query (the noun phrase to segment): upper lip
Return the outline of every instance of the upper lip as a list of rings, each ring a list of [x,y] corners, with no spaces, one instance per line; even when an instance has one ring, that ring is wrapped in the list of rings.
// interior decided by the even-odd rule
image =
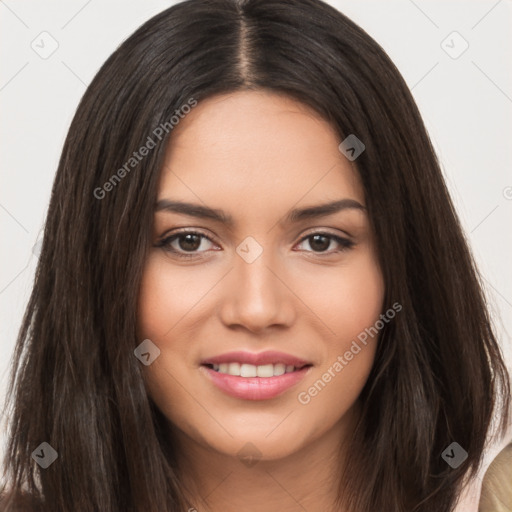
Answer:
[[[267,351],[258,353],[254,353],[243,351],[234,351],[211,357],[202,361],[202,365],[211,364],[218,364],[236,362],[244,364],[249,364],[257,366],[269,364],[278,364],[291,365],[297,368],[312,364],[310,362],[292,355],[277,351]]]

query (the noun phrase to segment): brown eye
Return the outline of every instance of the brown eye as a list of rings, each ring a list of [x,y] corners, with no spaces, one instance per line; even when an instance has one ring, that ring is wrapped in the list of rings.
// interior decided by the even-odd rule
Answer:
[[[188,251],[196,251],[200,246],[202,240],[200,235],[189,233],[183,235],[179,235],[175,238],[178,240],[178,244],[179,248]]]
[[[167,252],[172,253],[179,257],[196,257],[207,251],[207,249],[199,251],[198,249],[204,246],[203,241],[208,241],[209,243],[213,243],[207,236],[199,232],[189,231],[184,232],[179,232],[164,238],[155,246],[161,248]]]
[[[314,235],[310,237],[310,245],[313,249],[313,250],[322,252],[327,250],[329,248],[331,241],[330,237],[323,235]]]
[[[301,243],[309,239],[309,245],[314,250],[306,252],[323,253],[331,254],[350,249],[356,244],[351,240],[328,233],[314,233],[304,237],[301,241]],[[340,247],[338,250],[333,250],[327,251],[331,245],[333,241]]]

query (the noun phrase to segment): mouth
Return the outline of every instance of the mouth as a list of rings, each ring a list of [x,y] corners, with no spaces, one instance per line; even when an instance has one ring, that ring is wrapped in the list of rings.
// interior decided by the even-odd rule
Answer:
[[[262,378],[269,378],[295,372],[311,366],[311,364],[306,364],[297,366],[293,365],[286,365],[281,363],[273,364],[258,365],[236,362],[226,363],[216,364],[210,363],[201,365],[214,371],[222,374],[246,378],[253,378],[257,377]]]
[[[277,397],[294,386],[310,372],[313,364],[305,360],[280,352],[269,351],[257,354],[248,352],[234,352],[214,357],[203,361],[199,368],[201,372],[215,388],[232,397],[247,400],[263,400]]]

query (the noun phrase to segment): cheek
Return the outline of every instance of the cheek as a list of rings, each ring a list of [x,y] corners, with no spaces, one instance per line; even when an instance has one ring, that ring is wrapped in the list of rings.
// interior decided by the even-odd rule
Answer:
[[[372,251],[361,251],[350,260],[329,272],[321,268],[314,272],[303,272],[296,277],[302,288],[300,293],[308,299],[307,304],[322,323],[322,334],[327,342],[326,348],[340,350],[365,329],[377,321],[382,311],[385,287],[381,271]]]
[[[384,284],[382,274],[372,253],[363,258],[359,259],[347,275],[343,275],[342,291],[337,298],[340,313],[336,327],[337,331],[343,334],[343,339],[348,335],[353,338],[377,321],[382,311],[384,295]]]
[[[170,271],[169,262],[157,254],[149,256],[145,266],[138,298],[137,333],[139,339],[149,338],[157,343],[162,342],[173,334],[180,326],[179,322],[194,308],[195,312],[200,305],[200,300],[211,287],[211,279],[197,267],[193,272],[186,268]]]
[[[339,334],[335,343],[331,346],[331,350],[336,352],[336,360],[340,362],[338,356],[342,356],[343,372],[348,380],[350,386],[362,387],[372,366],[379,332],[373,329],[379,320],[382,312],[385,287],[380,269],[373,253],[369,252],[364,258],[360,258],[350,273],[344,280],[344,292],[339,294],[338,301],[339,313],[333,329]]]
[[[160,265],[150,258],[146,265],[143,273],[138,302],[137,317],[138,335],[139,339],[146,338],[153,340],[159,340],[172,326],[172,314],[175,310],[175,305],[172,298],[176,297],[175,290],[176,283],[165,279],[165,273],[159,271]]]
[[[379,331],[374,328],[381,316],[385,289],[382,274],[373,253],[369,252],[353,260],[352,264],[340,269],[321,282],[323,291],[315,295],[312,308],[322,312],[322,320],[330,329],[323,346],[324,351],[321,366],[301,388],[301,393],[298,398],[300,403],[309,407],[312,414],[327,415],[333,419],[345,413],[355,402],[366,382],[374,361]]]
[[[180,342],[180,337],[175,334],[181,327],[180,319],[184,319],[202,294],[197,286],[190,286],[184,273],[169,271],[169,263],[157,255],[150,255],[145,266],[139,291],[137,315],[137,332],[138,340],[150,339],[160,350],[159,356],[148,366],[143,366],[144,380],[148,393],[167,417],[176,420],[176,411],[187,410],[187,401],[189,397],[181,392],[180,382],[185,382],[187,373],[190,369],[188,363],[182,359],[186,352],[186,337]]]
[[[180,382],[185,382],[190,375],[190,371],[195,371],[200,347],[191,343],[189,330],[191,319],[205,318],[204,307],[208,304],[203,299],[213,287],[215,283],[210,271],[196,267],[191,272],[190,267],[173,267],[166,258],[158,254],[149,255],[144,269],[139,293],[137,315],[137,332],[138,340],[150,339],[160,350],[160,354],[151,365],[144,367],[145,377],[154,398],[164,397],[172,390],[180,390]]]

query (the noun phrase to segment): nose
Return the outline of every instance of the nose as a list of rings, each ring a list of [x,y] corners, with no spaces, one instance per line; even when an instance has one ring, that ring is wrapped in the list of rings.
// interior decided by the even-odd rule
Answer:
[[[270,257],[270,250],[264,250],[258,258],[250,263],[237,255],[234,260],[234,267],[227,277],[225,283],[225,291],[220,311],[221,320],[228,327],[232,328],[240,326],[254,333],[258,333],[266,330],[271,327],[289,327],[295,319],[294,294],[287,285],[282,265],[277,265],[274,259]]]

